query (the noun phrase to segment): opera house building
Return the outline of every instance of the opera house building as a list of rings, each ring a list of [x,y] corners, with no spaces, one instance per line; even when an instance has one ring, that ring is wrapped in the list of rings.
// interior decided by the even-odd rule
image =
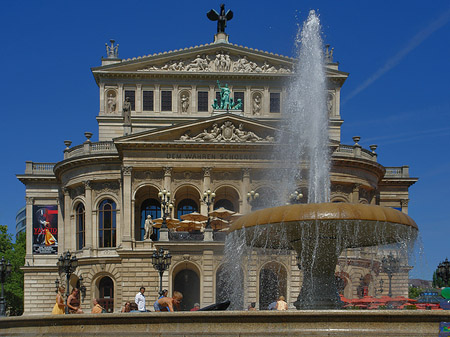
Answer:
[[[78,266],[70,278],[71,287],[83,287],[82,306],[88,313],[95,297],[110,312],[119,312],[126,301],[132,301],[142,285],[146,288],[147,308],[154,302],[160,289],[160,275],[152,263],[152,254],[162,248],[171,255],[171,262],[162,278],[162,288],[183,293],[182,310],[189,310],[198,302],[201,307],[226,299],[221,284],[227,276],[223,271],[223,255],[227,228],[233,219],[259,208],[262,202],[283,191],[278,191],[279,181],[265,172],[279,159],[272,151],[284,109],[287,86],[294,72],[295,59],[270,52],[233,44],[223,31],[214,35],[214,42],[172,51],[123,59],[118,58],[118,46],[111,40],[100,65],[91,69],[99,90],[99,106],[92,106],[99,130],[82,130],[87,138],[81,145],[65,141],[60,161],[55,163],[26,162],[25,172],[16,176],[26,186],[27,242],[25,266],[25,314],[50,313],[54,304],[56,279],[65,285],[65,274],[58,274],[57,259],[67,251],[78,258]],[[341,91],[348,76],[333,60],[332,52],[325,50],[328,92],[329,138],[331,157],[331,202],[374,204],[391,207],[408,213],[409,187],[418,180],[409,176],[408,166],[388,167],[377,162],[376,144],[367,149],[360,146],[358,136],[349,144],[341,144]],[[259,309],[266,309],[277,295],[284,295],[291,308],[299,293],[302,276],[295,253],[273,256],[263,255],[244,274],[245,290],[241,304],[245,309],[250,302],[256,302]],[[384,247],[346,249],[339,259],[336,272],[339,291],[346,297],[387,294],[388,277],[381,264]],[[406,263],[391,277],[393,295],[407,295],[408,273],[411,267]],[[306,200],[307,186],[296,186],[298,203]]]

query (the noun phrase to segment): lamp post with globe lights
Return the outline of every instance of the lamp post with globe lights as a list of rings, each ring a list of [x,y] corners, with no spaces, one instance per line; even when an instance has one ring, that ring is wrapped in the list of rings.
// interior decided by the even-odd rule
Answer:
[[[259,197],[260,196],[258,192],[256,192],[253,190],[251,190],[251,191],[247,193],[247,202],[251,205],[252,209],[256,206],[257,201]]]
[[[172,256],[171,256],[169,251],[165,252],[163,248],[159,248],[159,250],[154,252],[152,256],[152,264],[155,270],[156,269],[159,273],[160,278],[159,295],[161,296],[163,295],[162,286],[162,278],[164,273],[169,267],[171,263],[171,260]]]
[[[203,200],[204,202],[207,206],[207,211],[208,217],[206,227],[206,229],[211,229],[210,217],[209,215],[210,209],[210,205],[214,202],[216,194],[209,189],[203,193]]]
[[[392,279],[393,273],[397,273],[399,271],[400,267],[400,259],[393,256],[392,251],[386,258],[386,256],[382,258],[382,270],[387,274],[389,281],[389,285],[388,296],[392,298]]]
[[[60,255],[60,256],[57,263],[59,274],[65,273],[66,279],[66,300],[65,313],[67,314],[69,313],[69,309],[67,305],[67,300],[69,296],[69,283],[70,277],[74,272],[78,266],[78,260],[76,256],[74,254],[73,257],[69,251],[67,251],[64,255]]]

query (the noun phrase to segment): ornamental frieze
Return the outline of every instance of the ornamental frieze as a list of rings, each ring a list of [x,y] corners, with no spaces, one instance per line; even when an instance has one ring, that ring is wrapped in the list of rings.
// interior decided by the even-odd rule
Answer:
[[[120,189],[120,185],[118,181],[109,181],[105,182],[93,182],[91,185],[95,195],[99,195],[102,193],[111,193],[118,194],[118,193]]]
[[[194,136],[192,136],[186,133],[180,137],[179,141],[193,142],[238,142],[273,142],[275,137],[269,136],[263,138],[254,133],[255,132],[245,130],[244,126],[241,122],[237,128],[231,121],[225,121],[220,127],[216,122],[209,131],[205,129],[200,133]]]
[[[272,64],[265,61],[263,62],[259,61],[249,60],[247,56],[235,55],[230,56],[230,54],[221,50],[215,54],[210,54],[196,55],[196,57],[174,60],[172,60],[167,63],[159,65],[153,65],[149,67],[137,70],[142,72],[157,71],[177,71],[200,72],[227,72],[250,73],[280,73],[284,74],[291,73],[292,71],[291,67],[280,64]]]

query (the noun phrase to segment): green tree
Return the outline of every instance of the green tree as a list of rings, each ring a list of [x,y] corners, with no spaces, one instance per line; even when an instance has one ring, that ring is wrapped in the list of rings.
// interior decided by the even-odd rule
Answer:
[[[24,266],[26,249],[26,233],[20,233],[14,244],[12,241],[12,235],[7,233],[7,226],[3,225],[0,225],[0,256],[4,256],[5,260],[10,262],[12,266],[12,270],[10,275],[6,281],[4,287],[7,313],[11,316],[17,316],[23,314],[24,286],[24,275],[21,269]]]
[[[420,293],[423,292],[423,289],[419,287],[415,287],[411,286],[410,285],[408,294],[409,298],[414,299],[418,297],[419,297]]]

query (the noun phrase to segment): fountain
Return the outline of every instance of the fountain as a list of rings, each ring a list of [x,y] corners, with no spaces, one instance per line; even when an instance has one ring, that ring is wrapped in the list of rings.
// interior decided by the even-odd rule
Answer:
[[[234,264],[246,250],[245,247],[270,250],[296,250],[303,275],[302,288],[295,305],[298,309],[337,309],[341,304],[335,282],[335,270],[338,258],[344,249],[390,244],[407,241],[416,237],[418,228],[414,221],[404,213],[391,208],[372,205],[336,203],[329,203],[330,193],[330,164],[328,138],[328,112],[326,106],[326,81],[323,58],[323,46],[320,35],[320,21],[315,12],[311,11],[296,41],[300,46],[295,78],[288,91],[287,109],[283,117],[284,121],[276,151],[283,151],[289,160],[285,164],[287,175],[279,177],[282,194],[277,204],[286,204],[286,197],[299,182],[307,181],[308,203],[274,207],[258,210],[240,218],[230,228],[226,246],[226,254],[234,254],[230,259]],[[270,173],[275,176],[284,170],[278,169]],[[229,289],[235,289],[236,285],[231,285]],[[236,283],[235,278],[230,278]]]

